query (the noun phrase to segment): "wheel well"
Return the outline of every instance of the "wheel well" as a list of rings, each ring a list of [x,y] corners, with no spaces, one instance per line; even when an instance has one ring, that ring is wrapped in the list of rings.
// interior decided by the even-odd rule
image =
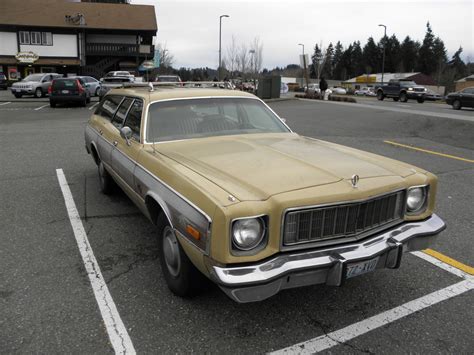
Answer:
[[[156,223],[159,215],[164,212],[162,208],[158,202],[152,197],[150,196],[146,196],[145,201],[145,203],[151,219],[153,223]]]
[[[91,146],[91,154],[96,164],[98,165],[100,160],[99,157],[98,153],[94,145],[92,143]]]

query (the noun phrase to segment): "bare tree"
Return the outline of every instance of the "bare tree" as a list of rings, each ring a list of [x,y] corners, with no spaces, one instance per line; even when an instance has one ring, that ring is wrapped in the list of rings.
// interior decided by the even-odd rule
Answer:
[[[249,63],[248,53],[248,49],[246,45],[242,44],[238,49],[237,58],[237,67],[239,71],[243,74],[243,73],[247,72]]]
[[[156,47],[157,52],[158,50],[159,58],[159,63],[160,67],[172,67],[172,66],[174,62],[174,55],[170,53],[168,49],[166,47],[166,43],[164,44],[159,43]]]
[[[251,71],[254,75],[260,72],[262,67],[263,57],[263,43],[261,43],[259,38],[257,37],[256,36],[251,44],[251,48],[249,52],[251,53],[250,63],[250,67]]]
[[[227,68],[230,72],[231,78],[238,66],[238,49],[236,39],[234,35],[232,35],[232,41],[229,47],[227,48],[227,52],[226,57],[224,61]]]

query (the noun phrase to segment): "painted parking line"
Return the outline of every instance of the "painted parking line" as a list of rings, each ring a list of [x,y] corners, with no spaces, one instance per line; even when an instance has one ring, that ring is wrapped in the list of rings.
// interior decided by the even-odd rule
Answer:
[[[115,304],[108,289],[88,239],[65,176],[61,168],[56,170],[58,180],[64,199],[69,218],[82,259],[86,270],[101,314],[111,343],[116,354],[136,354],[135,350],[128,333],[121,319]]]
[[[474,275],[474,267],[469,266],[462,263],[443,254],[437,251],[431,249],[427,249],[422,252],[446,264],[450,265],[456,269],[460,270],[465,273],[470,275]]]
[[[88,108],[90,110],[91,110],[100,103],[98,102]]]
[[[50,105],[48,104],[41,106],[34,109],[36,111],[40,110]]]
[[[474,160],[455,156],[454,155],[446,154],[429,150],[412,146],[386,140],[384,140],[384,143],[413,150],[444,157],[471,163],[474,163]]]
[[[11,103],[12,102],[2,102],[4,103],[0,103],[0,106],[7,105]]]
[[[468,273],[463,270],[471,271],[472,268],[433,250],[429,249],[422,251],[412,252],[412,254],[465,280],[455,284],[408,302],[399,306],[341,329],[289,347],[272,352],[271,354],[311,354],[326,350],[346,342],[381,327],[429,307],[474,289],[474,278]],[[462,269],[456,267],[462,265]]]

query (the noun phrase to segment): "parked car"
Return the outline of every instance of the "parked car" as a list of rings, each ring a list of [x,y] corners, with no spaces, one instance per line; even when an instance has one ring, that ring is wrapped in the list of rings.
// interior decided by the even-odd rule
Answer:
[[[13,94],[16,98],[20,98],[24,95],[33,95],[38,98],[45,96],[48,92],[48,89],[51,84],[52,80],[63,76],[61,74],[53,73],[39,73],[37,74],[31,74],[29,75],[19,82],[13,83],[10,89]]]
[[[110,77],[105,77],[100,80],[101,85],[99,91],[99,99],[102,99],[107,92],[113,88],[121,87],[125,84],[135,83],[135,78],[132,76],[108,76]]]
[[[390,97],[395,101],[406,102],[410,99],[416,99],[418,103],[423,103],[425,99],[426,88],[420,85],[418,85],[413,81],[408,80],[404,80],[392,79],[388,83],[377,88],[376,92],[378,100],[382,100],[386,97]]]
[[[4,73],[0,72],[0,89],[8,90],[8,82],[7,78]]]
[[[446,98],[446,103],[450,105],[452,105],[453,109],[458,110],[462,108],[463,107],[474,107],[474,87],[469,87],[460,91],[453,93],[448,94]]]
[[[100,103],[85,128],[85,145],[98,167],[100,188],[104,194],[112,194],[114,184],[119,185],[145,215],[156,225],[159,259],[164,278],[171,291],[180,296],[193,296],[206,277],[212,280],[232,299],[238,302],[262,301],[284,289],[317,284],[341,286],[345,280],[380,268],[397,269],[400,265],[403,252],[425,249],[446,226],[434,212],[437,179],[433,174],[409,164],[336,144],[302,136],[295,133],[261,100],[253,95],[236,90],[193,88],[164,88],[152,91],[146,87],[111,90]],[[413,273],[418,271],[406,267],[402,272]]]
[[[314,95],[315,94],[319,95],[321,92],[320,88],[318,83],[311,83],[306,87],[305,85],[305,92],[310,95]]]
[[[85,83],[85,87],[91,97],[94,96],[99,96],[99,93],[101,85],[100,81],[90,76],[77,76],[77,78],[80,78]]]
[[[155,82],[178,82],[178,83],[182,82],[181,78],[177,75],[159,75],[155,78]]]
[[[49,89],[49,98],[50,106],[54,108],[57,104],[61,104],[78,103],[82,106],[86,107],[86,104],[90,102],[90,95],[86,88],[86,83],[82,80],[84,79],[76,77],[78,78],[59,78],[53,80]]]
[[[354,95],[359,96],[376,96],[375,91],[374,93],[373,88],[365,87],[363,87],[354,91]]]
[[[334,94],[344,95],[347,94],[347,90],[343,88],[339,87],[332,87],[330,88],[329,88],[332,92]]]
[[[428,89],[426,89],[425,95],[424,97],[425,101],[432,101],[443,100],[443,96],[439,94],[432,90]]]
[[[114,77],[135,77],[130,72],[126,71],[110,71],[104,76],[105,78]]]

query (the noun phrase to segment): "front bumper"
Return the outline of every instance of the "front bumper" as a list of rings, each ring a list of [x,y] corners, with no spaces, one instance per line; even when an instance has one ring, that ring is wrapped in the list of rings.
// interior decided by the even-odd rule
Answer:
[[[403,252],[425,249],[432,243],[438,233],[445,229],[445,224],[437,215],[433,215],[424,221],[410,222],[405,223],[358,242],[349,244],[320,249],[281,254],[269,260],[256,264],[244,266],[220,266],[211,259],[207,259],[207,266],[211,277],[229,297],[240,303],[260,301],[272,296],[284,289],[317,284],[325,284],[333,286],[341,286],[346,278],[347,269],[348,265],[377,258],[376,268],[387,268],[394,269],[399,267]]]
[[[407,98],[410,99],[424,99],[425,95],[425,93],[423,92],[408,91],[407,94]]]

